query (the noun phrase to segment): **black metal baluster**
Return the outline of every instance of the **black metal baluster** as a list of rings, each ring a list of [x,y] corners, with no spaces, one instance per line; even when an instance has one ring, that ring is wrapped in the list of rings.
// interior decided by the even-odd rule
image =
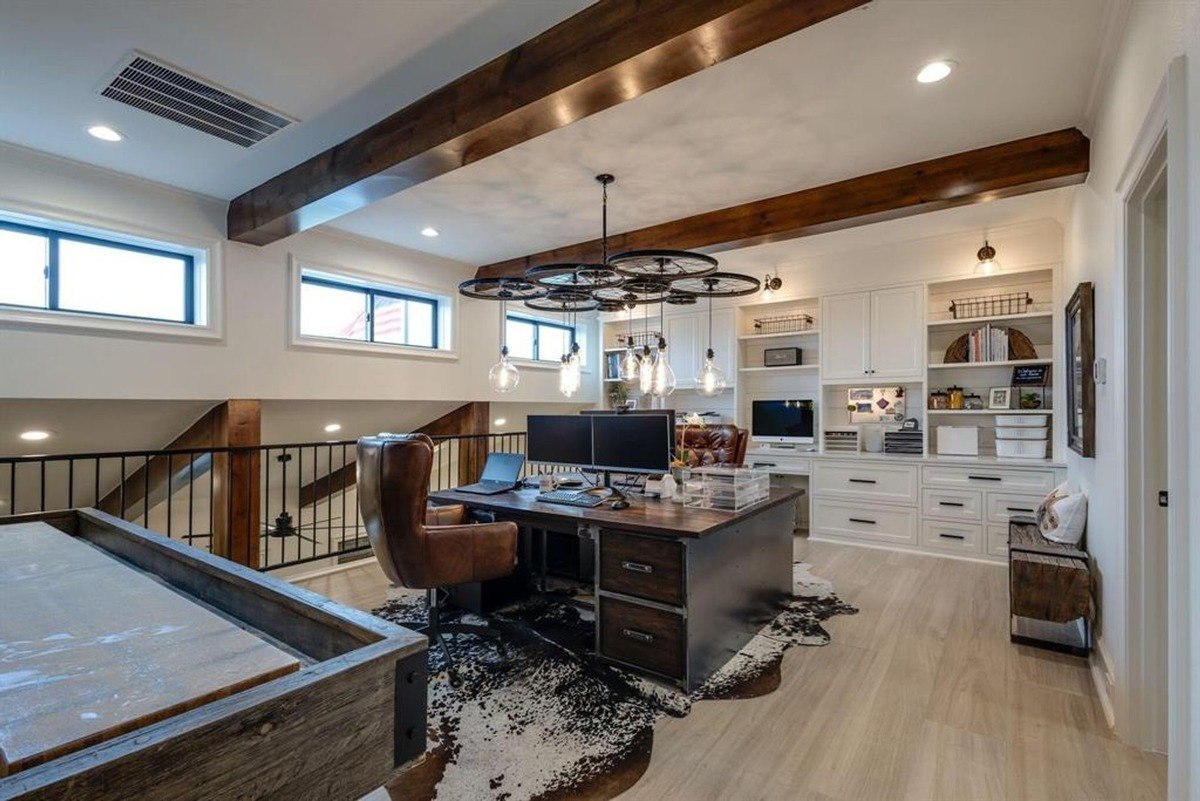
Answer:
[[[342,453],[341,456],[342,467],[341,471],[342,479],[341,485],[342,529],[342,539],[344,543],[346,539],[346,527],[347,519],[346,506],[347,484],[347,479],[348,471],[344,470],[347,465],[347,454],[346,445],[344,442],[341,446]],[[354,543],[357,548],[358,542],[357,518],[356,518]]]
[[[173,484],[173,453],[168,453],[168,465],[166,477],[167,522],[166,529],[166,535],[168,539],[171,538],[172,526],[172,506]]]
[[[289,457],[285,448],[281,450],[282,482],[281,511],[287,511],[287,477]],[[280,557],[281,563],[286,561],[285,550],[285,540],[280,539]]]
[[[125,519],[125,489],[126,483],[125,479],[126,475],[126,457],[122,455],[120,463],[120,495],[119,500],[120,506],[119,517]]]
[[[143,467],[144,473],[144,477],[143,518],[143,527],[148,528],[148,519],[150,486],[150,458],[148,454],[144,456],[144,463]]]
[[[74,499],[74,458],[68,460],[68,501],[67,508],[71,509],[75,508]]]
[[[332,492],[333,454],[332,445],[327,445],[327,466],[328,470],[326,478],[326,496],[327,518],[327,554],[333,551],[332,541]]]
[[[94,461],[94,494],[92,506],[98,508],[100,503],[100,497],[99,493],[100,485],[100,469],[101,461],[100,457],[96,457]]]
[[[43,459],[40,463],[40,511],[44,512],[46,505],[46,463]]]
[[[189,454],[188,465],[189,470],[188,487],[188,522],[186,540],[189,545],[193,545],[194,523],[194,471],[195,453]]]

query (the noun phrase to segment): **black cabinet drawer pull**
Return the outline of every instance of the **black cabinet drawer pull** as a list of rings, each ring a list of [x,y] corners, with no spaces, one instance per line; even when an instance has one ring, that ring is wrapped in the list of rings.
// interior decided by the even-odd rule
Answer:
[[[629,561],[623,561],[621,564],[622,568],[629,571],[649,574],[653,572],[653,568],[652,565]]]
[[[622,629],[623,636],[644,643],[651,643],[656,639],[653,635],[648,633],[628,628]]]
[[[1002,477],[992,476],[972,475],[968,475],[968,480],[975,480],[996,482],[1000,482],[1003,480]]]
[[[856,523],[875,525],[877,521],[859,518],[850,517],[848,521]]]
[[[872,485],[877,484],[877,480],[870,479],[850,478],[847,480],[851,483],[866,484],[870,484]]]
[[[769,467],[773,467],[778,466],[774,463],[756,462],[753,463],[753,467],[758,468]]]
[[[1014,507],[1008,506],[1010,507],[1006,507],[1006,511],[1013,512],[1029,513],[1033,513],[1035,510],[1028,508]]]
[[[956,540],[960,541],[965,540],[965,536],[961,535],[944,533],[940,533],[937,535],[941,538]]]
[[[939,506],[947,507],[964,508],[966,504],[959,502],[947,502],[943,501],[939,502]]]

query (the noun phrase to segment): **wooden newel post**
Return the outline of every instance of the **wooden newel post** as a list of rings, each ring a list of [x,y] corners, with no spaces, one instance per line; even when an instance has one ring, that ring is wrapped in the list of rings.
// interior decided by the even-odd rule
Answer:
[[[237,400],[229,400],[217,412],[215,445],[237,449],[229,452],[214,454],[212,468],[213,492],[213,553],[252,568],[259,567],[261,524],[261,454],[257,447],[261,445],[261,402],[257,400]]]
[[[458,459],[458,482],[459,486],[478,482],[481,476],[488,452],[488,440],[490,409],[488,402],[474,402],[463,408],[466,412],[460,434],[465,435],[479,435],[473,438],[460,440]]]

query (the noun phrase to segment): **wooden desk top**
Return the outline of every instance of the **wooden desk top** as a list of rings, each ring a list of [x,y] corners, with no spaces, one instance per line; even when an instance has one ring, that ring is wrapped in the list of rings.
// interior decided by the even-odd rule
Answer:
[[[799,497],[805,493],[799,489],[772,489],[767,500],[736,513],[686,507],[682,504],[629,494],[630,509],[614,510],[606,503],[590,508],[540,502],[536,500],[539,491],[534,488],[488,496],[447,490],[430,493],[430,500],[437,504],[463,504],[467,506],[534,520],[540,519],[559,521],[568,520],[620,530],[676,537],[694,538],[707,536],[736,524],[741,521]]]
[[[0,770],[1,777],[163,719],[299,669],[298,659],[90,544],[40,521],[0,527]]]

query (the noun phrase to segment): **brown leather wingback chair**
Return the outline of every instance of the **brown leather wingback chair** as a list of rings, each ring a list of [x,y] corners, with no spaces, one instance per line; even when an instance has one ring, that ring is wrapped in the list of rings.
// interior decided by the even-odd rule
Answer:
[[[370,544],[385,575],[399,586],[426,590],[429,617],[427,635],[442,648],[454,683],[458,683],[452,659],[442,635],[463,633],[498,638],[491,627],[462,624],[443,624],[440,620],[441,599],[437,591],[452,586],[510,576],[516,567],[517,527],[513,522],[469,523],[465,506],[428,507],[428,490],[434,451],[432,440],[423,433],[360,438],[357,445],[357,485],[360,508]]]
[[[739,465],[744,462],[749,436],[747,431],[728,424],[707,425],[703,428],[695,427],[676,427],[676,451],[680,452],[685,449],[691,452],[690,466],[725,465]]]

